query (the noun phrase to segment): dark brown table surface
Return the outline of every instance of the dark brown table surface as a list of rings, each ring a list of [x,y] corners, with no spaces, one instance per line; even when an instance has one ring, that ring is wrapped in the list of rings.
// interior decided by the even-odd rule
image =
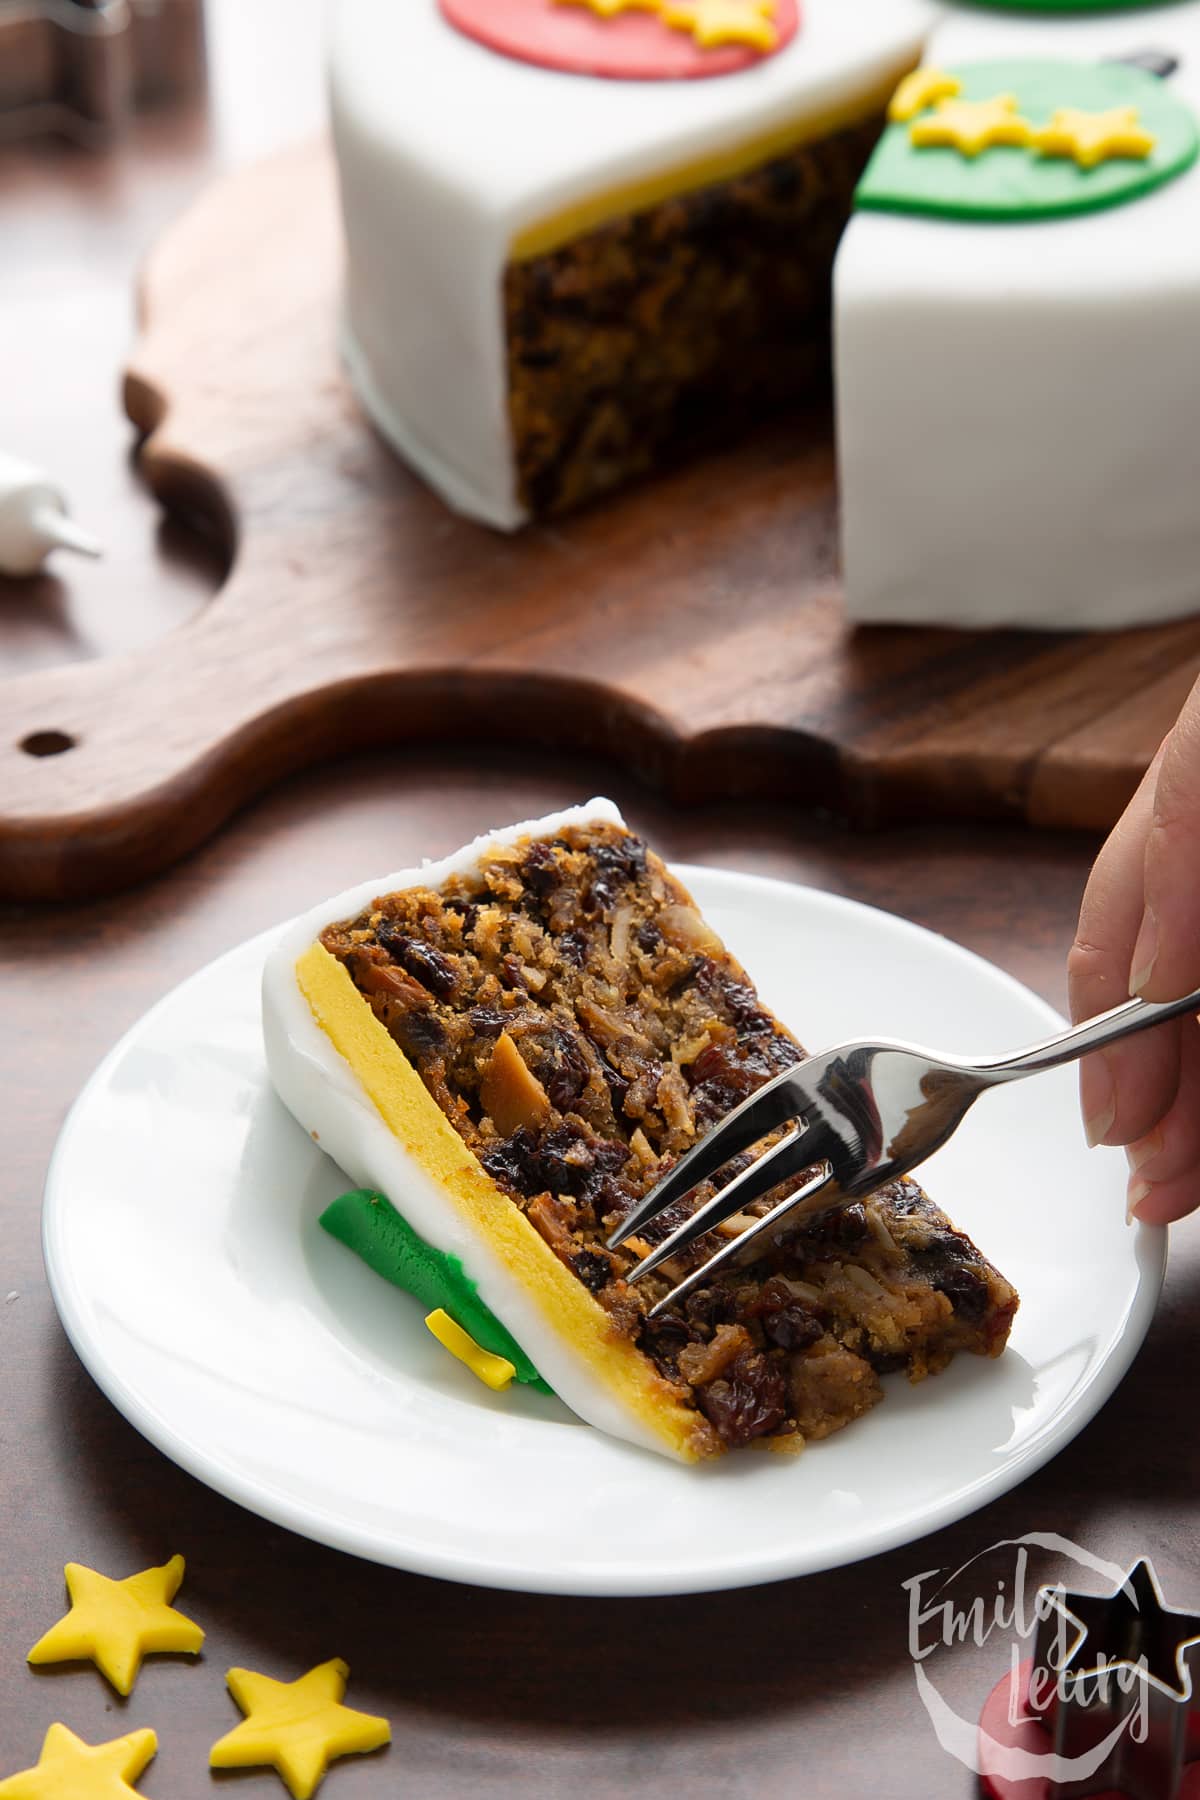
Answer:
[[[541,1598],[466,1589],[354,1561],[251,1517],[166,1462],[102,1398],[66,1343],[48,1294],[39,1247],[39,1202],[47,1160],[66,1110],[100,1057],[156,998],[215,955],[374,866],[447,850],[486,825],[608,790],[666,854],[786,877],[891,908],[983,953],[1061,1005],[1065,954],[1093,844],[1082,839],[944,827],[855,836],[826,821],[726,806],[678,814],[603,764],[433,750],[345,762],[283,786],[173,874],[112,901],[0,915],[0,1777],[34,1761],[47,1723],[59,1718],[93,1742],[152,1723],[161,1745],[141,1788],[162,1800],[195,1800],[214,1791],[206,1749],[236,1718],[221,1677],[235,1663],[288,1677],[333,1654],[351,1663],[351,1702],[392,1719],[393,1749],[337,1768],[324,1792],[345,1796],[731,1796],[969,1796],[975,1779],[941,1750],[915,1692],[903,1581],[1032,1531],[1058,1532],[1119,1564],[1148,1553],[1174,1603],[1200,1609],[1195,1381],[1200,1370],[1200,1226],[1176,1227],[1165,1294],[1145,1347],[1118,1393],[1069,1449],[1006,1497],[948,1530],[852,1568],[747,1592],[641,1602]],[[3,670],[115,652],[174,625],[203,603],[218,576],[215,559],[179,526],[163,525],[137,481],[115,385],[132,327],[131,281],[138,254],[157,228],[215,168],[309,130],[319,117],[318,0],[222,0],[211,8],[214,83],[210,110],[139,123],[125,149],[99,161],[49,146],[0,149],[0,389],[3,445],[51,465],[110,550],[101,566],[70,565],[0,592],[0,654]],[[173,1658],[150,1663],[126,1706],[89,1667],[33,1672],[24,1652],[63,1609],[62,1564],[73,1559],[121,1576],[178,1551],[187,1556],[186,1608],[209,1632],[201,1667]],[[938,1685],[970,1717],[1007,1664],[1012,1638],[996,1631],[986,1645],[939,1653]],[[1031,1561],[1038,1580],[1078,1574],[1050,1552]],[[268,1796],[285,1790],[265,1772],[233,1778]]]

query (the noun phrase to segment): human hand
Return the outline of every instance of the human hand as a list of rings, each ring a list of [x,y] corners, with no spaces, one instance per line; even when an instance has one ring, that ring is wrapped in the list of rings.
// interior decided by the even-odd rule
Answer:
[[[1081,1020],[1112,1007],[1131,994],[1162,1002],[1200,988],[1200,681],[1096,860],[1084,894],[1076,939],[1067,961],[1071,1019]],[[1176,1220],[1200,1205],[1200,1022],[1189,1016],[1146,1031],[1085,1059],[1080,1068],[1080,1098],[1089,1143],[1125,1145],[1130,1164],[1129,1213],[1154,1224]]]

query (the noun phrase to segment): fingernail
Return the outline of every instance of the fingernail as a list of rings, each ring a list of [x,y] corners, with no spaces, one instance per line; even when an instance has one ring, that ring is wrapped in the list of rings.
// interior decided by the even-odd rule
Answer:
[[[1098,1147],[1103,1143],[1114,1122],[1115,1116],[1115,1103],[1111,1102],[1107,1106],[1087,1117],[1085,1121],[1085,1131],[1086,1141],[1089,1147]]]
[[[1160,1152],[1163,1146],[1162,1132],[1155,1129],[1126,1147],[1126,1155],[1131,1173],[1135,1173]]]
[[[1131,961],[1131,971],[1129,990],[1131,995],[1140,994],[1151,977],[1158,952],[1158,935],[1157,922],[1153,911],[1147,906],[1144,913]]]
[[[1091,1148],[1102,1143],[1114,1123],[1115,1115],[1115,1092],[1111,1073],[1106,1056],[1101,1052],[1090,1057],[1082,1064],[1080,1074],[1081,1105],[1084,1115],[1086,1141]]]
[[[1137,1218],[1137,1209],[1141,1202],[1146,1199],[1152,1190],[1152,1184],[1144,1179],[1130,1180],[1127,1192],[1126,1215],[1126,1224],[1132,1224]]]

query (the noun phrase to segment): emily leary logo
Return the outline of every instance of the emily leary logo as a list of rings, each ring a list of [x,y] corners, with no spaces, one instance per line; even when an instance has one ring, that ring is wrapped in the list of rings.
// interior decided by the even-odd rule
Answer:
[[[1126,1571],[1057,1534],[1034,1532],[989,1546],[953,1572],[936,1569],[912,1577],[901,1585],[908,1598],[908,1644],[918,1692],[942,1748],[977,1775],[983,1773],[981,1749],[986,1749],[988,1770],[1006,1780],[1083,1781],[1100,1769],[1124,1733],[1140,1743],[1148,1728],[1143,1672],[1147,1658],[1108,1664],[1089,1659],[1084,1676],[1062,1669],[1081,1634],[1057,1602],[1056,1593],[1029,1579],[1030,1551],[1041,1550],[1066,1558],[1114,1592],[1126,1586]],[[936,1686],[937,1650],[969,1642],[981,1647],[995,1634],[1011,1634],[1009,1724],[1019,1724],[1017,1669],[1032,1656],[1038,1624],[1051,1617],[1057,1621],[1049,1668],[1033,1668],[1030,1679],[1030,1700],[1035,1707],[1055,1696],[1060,1702],[1104,1693],[1106,1683],[1128,1695],[1136,1685],[1138,1697],[1103,1740],[1076,1757],[1033,1751],[982,1737],[978,1720],[958,1715]],[[978,1564],[1002,1556],[1003,1574],[984,1582]]]

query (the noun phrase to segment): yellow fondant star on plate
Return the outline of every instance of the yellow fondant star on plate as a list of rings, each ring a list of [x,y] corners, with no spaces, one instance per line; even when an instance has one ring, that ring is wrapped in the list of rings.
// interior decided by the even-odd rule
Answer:
[[[779,39],[774,23],[774,0],[661,0],[660,10],[664,23],[676,30],[689,31],[701,48],[712,48],[727,44],[743,44],[764,51],[774,49]]]
[[[1092,167],[1111,158],[1145,158],[1154,150],[1156,138],[1139,124],[1137,107],[1127,106],[1096,112],[1067,108],[1057,110],[1049,123],[1035,132],[1032,142],[1042,157],[1073,158],[1081,167]]]
[[[38,1764],[0,1781],[0,1800],[137,1800],[135,1789],[130,1784],[137,1780],[157,1751],[156,1732],[145,1728],[99,1745],[87,1744],[59,1722],[48,1727]]]
[[[205,1637],[202,1629],[170,1605],[183,1579],[185,1562],[178,1554],[161,1567],[152,1568],[118,1581],[76,1563],[66,1565],[65,1576],[72,1609],[39,1640],[28,1654],[30,1664],[43,1664],[82,1659],[92,1660],[120,1695],[129,1696],[144,1656],[153,1653],[198,1653]]]
[[[941,101],[932,113],[915,119],[910,126],[910,142],[919,147],[950,147],[971,158],[988,147],[1003,145],[1025,146],[1031,142],[1032,128],[1029,122],[1017,113],[1015,96],[1003,93],[985,101],[972,101],[950,98]]]
[[[894,123],[907,122],[939,101],[960,94],[961,84],[958,78],[934,67],[921,67],[911,72],[900,81],[889,104],[887,118]]]
[[[282,1682],[242,1668],[230,1669],[226,1683],[246,1718],[214,1745],[209,1755],[212,1769],[273,1765],[296,1800],[310,1800],[331,1761],[348,1753],[372,1751],[390,1742],[389,1721],[341,1705],[349,1672],[346,1663],[337,1657],[313,1669],[293,1682]]]

